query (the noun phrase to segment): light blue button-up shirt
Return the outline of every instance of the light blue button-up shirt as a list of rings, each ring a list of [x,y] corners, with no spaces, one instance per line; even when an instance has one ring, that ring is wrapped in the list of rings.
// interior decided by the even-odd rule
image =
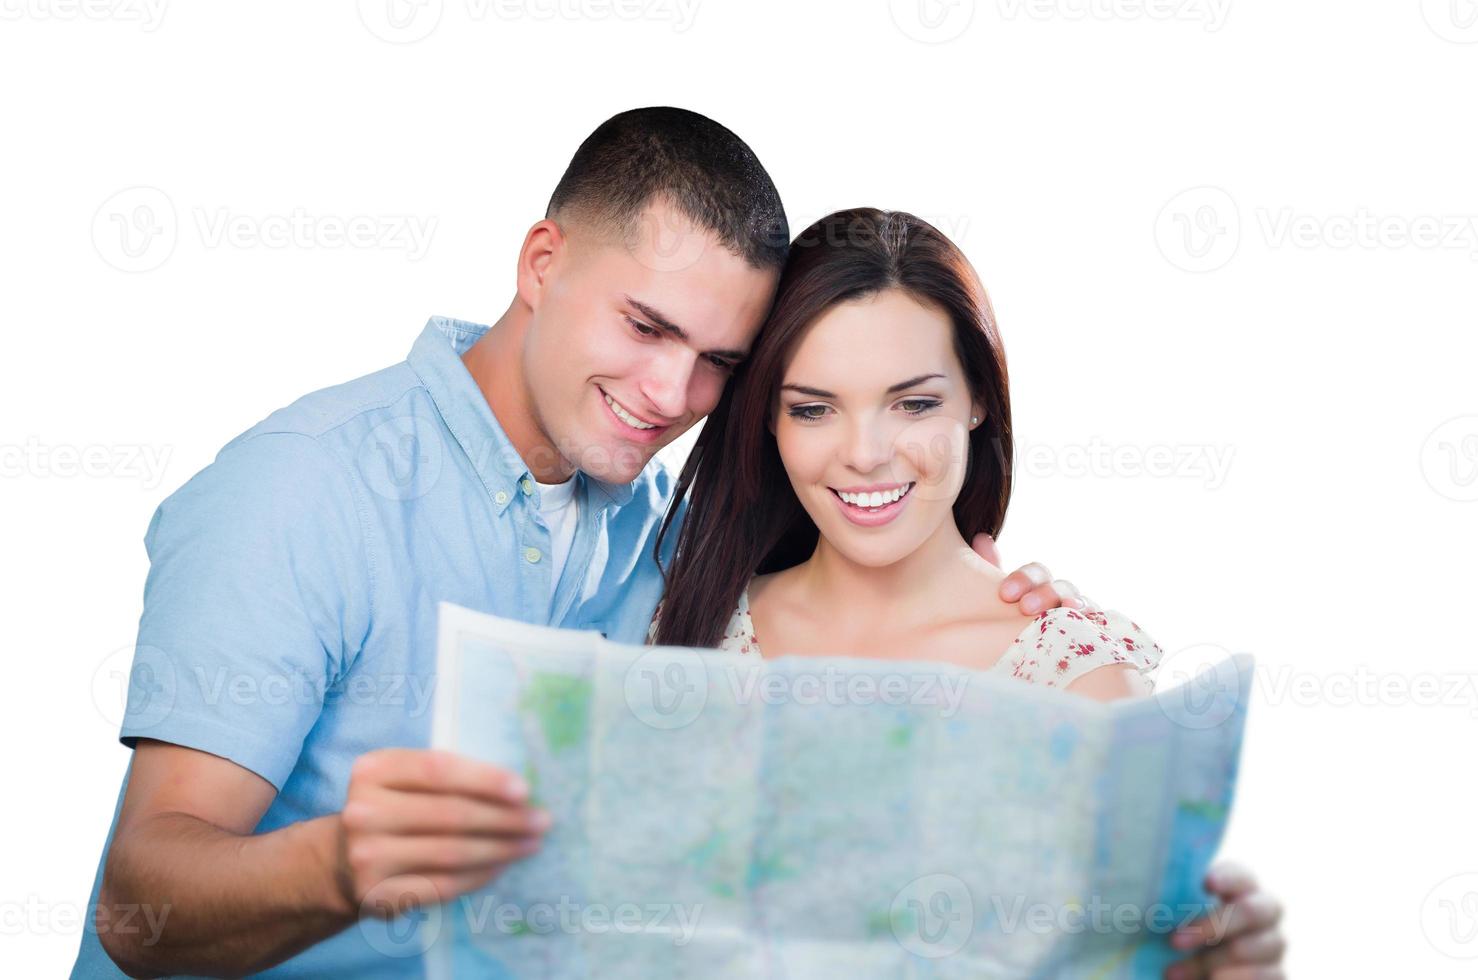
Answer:
[[[539,515],[537,485],[459,357],[488,327],[433,317],[402,364],[298,399],[231,441],[211,464],[158,506],[144,539],[151,563],[121,739],[128,746],[145,737],[195,748],[232,760],[272,783],[279,792],[256,829],[261,833],[342,809],[352,760],[373,748],[429,746],[435,672],[437,604],[443,600],[506,617],[604,633],[614,640],[641,644],[663,585],[652,547],[675,481],[656,460],[629,486],[577,475],[578,524],[563,574],[551,582],[551,534]],[[417,942],[405,925],[366,920],[263,974],[274,977],[405,977],[422,973]],[[73,977],[122,977],[91,928],[85,931]],[[89,903],[97,902],[106,844]]]

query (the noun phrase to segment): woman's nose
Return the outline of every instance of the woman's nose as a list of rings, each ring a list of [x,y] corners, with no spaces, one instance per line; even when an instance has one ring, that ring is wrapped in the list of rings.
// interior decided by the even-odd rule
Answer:
[[[847,464],[859,474],[871,474],[888,464],[893,457],[892,436],[874,420],[860,417],[851,422],[845,454]]]

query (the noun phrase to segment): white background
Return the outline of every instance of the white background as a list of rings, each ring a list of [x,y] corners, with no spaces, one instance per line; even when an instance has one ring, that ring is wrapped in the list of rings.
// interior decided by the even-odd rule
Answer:
[[[649,103],[694,107],[735,129],[769,166],[797,229],[832,209],[870,204],[924,215],[961,244],[993,293],[1010,360],[1019,447],[1017,488],[1001,543],[1008,565],[1035,559],[1146,625],[1169,651],[1209,642],[1260,658],[1240,792],[1224,853],[1247,861],[1286,903],[1291,973],[1304,976],[1470,976],[1478,953],[1478,858],[1473,845],[1478,694],[1471,555],[1478,549],[1478,191],[1473,96],[1478,89],[1478,11],[1470,0],[1318,2],[1228,0],[894,1],[547,0],[214,4],[134,0],[0,0],[0,168],[0,464],[0,584],[9,649],[3,728],[7,806],[0,810],[0,939],[9,975],[61,976],[75,957],[82,911],[127,754],[117,742],[118,672],[131,654],[147,563],[141,540],[154,508],[240,431],[301,394],[400,361],[429,314],[490,321],[511,298],[515,251],[580,139],[612,112]],[[364,220],[369,240],[344,245],[333,229]],[[295,217],[306,233],[275,238]]]

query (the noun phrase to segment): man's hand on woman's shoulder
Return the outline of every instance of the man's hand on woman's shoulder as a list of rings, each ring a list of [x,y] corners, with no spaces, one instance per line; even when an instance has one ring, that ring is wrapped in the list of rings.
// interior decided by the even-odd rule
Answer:
[[[1078,609],[1088,609],[1092,606],[1070,581],[1059,579],[1053,579],[1048,569],[1040,563],[1032,562],[1013,571],[1001,584],[999,593],[1002,600],[1017,605],[1023,615],[1035,616],[1046,610],[1060,606],[1067,606]],[[1001,560],[997,546],[992,536],[983,533],[975,536],[972,545],[973,550],[984,559],[999,568]]]

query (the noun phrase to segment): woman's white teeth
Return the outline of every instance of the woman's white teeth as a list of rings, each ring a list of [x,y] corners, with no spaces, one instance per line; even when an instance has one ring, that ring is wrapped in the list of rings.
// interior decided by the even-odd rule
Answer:
[[[633,416],[628,412],[608,394],[605,394],[605,400],[615,413],[622,421],[636,429],[648,429],[657,428],[655,424],[643,422]]]
[[[843,501],[854,506],[868,508],[876,508],[895,502],[907,493],[914,484],[910,483],[886,492],[855,493],[836,491]]]

